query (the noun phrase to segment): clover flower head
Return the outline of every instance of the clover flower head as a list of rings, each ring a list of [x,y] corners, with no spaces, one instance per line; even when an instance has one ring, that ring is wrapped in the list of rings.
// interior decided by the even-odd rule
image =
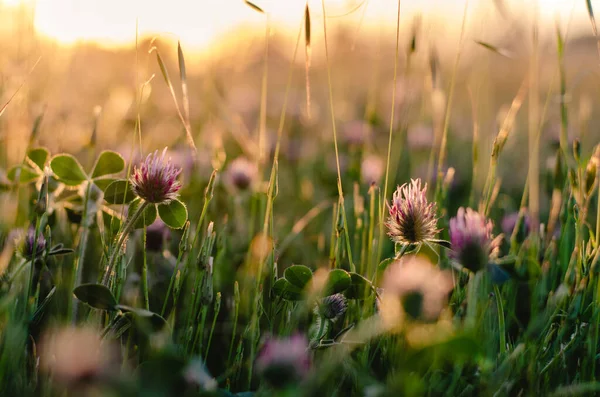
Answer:
[[[450,238],[452,247],[451,256],[456,260],[464,267],[474,272],[481,270],[488,264],[489,258],[497,255],[502,237],[501,235],[495,238],[492,236],[493,223],[483,215],[469,208],[460,207],[455,218],[450,219],[449,226]]]
[[[437,228],[437,208],[434,202],[429,203],[426,197],[427,184],[422,188],[420,179],[412,179],[409,184],[405,184],[397,188],[393,195],[392,203],[389,207],[389,216],[387,224],[388,234],[393,241],[398,244],[420,244],[429,240],[433,240],[439,231]]]
[[[268,383],[275,388],[281,388],[305,378],[310,368],[310,358],[308,348],[308,342],[305,336],[297,334],[290,337],[284,338],[272,338],[267,340],[263,346],[256,361],[256,369],[258,374]]]
[[[363,160],[361,164],[361,177],[362,181],[368,184],[378,183],[381,179],[385,170],[385,165],[382,159],[375,155],[367,155]]]
[[[346,312],[347,308],[347,301],[344,295],[340,293],[337,293],[326,297],[322,299],[315,309],[315,314],[319,315],[326,319],[334,321],[340,317]]]
[[[362,120],[353,120],[345,124],[342,130],[344,139],[349,145],[360,146],[364,144],[372,133],[372,128],[369,123]]]
[[[30,226],[26,234],[24,239],[23,250],[23,255],[29,259],[33,257],[35,252],[35,256],[40,256],[44,251],[46,247],[46,240],[42,232],[38,232],[37,241],[35,241],[36,229],[32,226]]]
[[[384,274],[382,283],[383,291],[378,309],[384,323],[389,326],[394,326],[402,324],[402,320],[407,317],[413,321],[428,322],[436,321],[445,307],[448,299],[448,295],[453,287],[452,279],[448,272],[441,270],[422,256],[406,255],[389,265]]]
[[[52,373],[57,381],[67,386],[75,386],[89,383],[109,375],[114,367],[114,351],[111,346],[104,345],[100,336],[93,328],[68,327],[49,331],[44,334],[40,343],[40,367],[43,371]]]
[[[149,154],[146,158],[140,165],[135,167],[131,180],[132,189],[135,195],[151,203],[168,203],[176,198],[181,187],[181,183],[177,179],[182,169],[175,166],[170,159],[165,159],[167,148],[166,147],[160,155],[157,150],[153,154]]]
[[[231,162],[227,170],[227,178],[230,184],[239,190],[247,190],[256,180],[258,175],[258,171],[255,163],[244,157],[238,157]]]
[[[171,232],[169,227],[158,217],[151,225],[147,227],[146,232],[146,248],[150,251],[156,252],[160,252],[167,247],[167,244],[171,236]]]

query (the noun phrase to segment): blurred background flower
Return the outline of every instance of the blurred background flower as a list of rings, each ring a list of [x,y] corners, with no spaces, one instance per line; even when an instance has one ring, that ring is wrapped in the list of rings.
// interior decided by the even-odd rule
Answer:
[[[250,189],[253,185],[257,183],[258,174],[258,170],[255,162],[250,161],[247,157],[238,157],[229,164],[226,170],[226,179],[228,184],[240,191],[244,191]]]
[[[271,338],[266,341],[263,346],[256,361],[256,370],[260,377],[275,388],[282,388],[291,384],[299,382],[305,378],[309,371],[311,362],[308,348],[308,341],[304,335],[296,334],[292,336],[284,338]]]
[[[492,221],[470,208],[466,208],[460,207],[455,218],[450,218],[449,227],[450,238],[452,246],[451,255],[459,264],[473,272],[485,269],[491,256],[497,255],[500,243],[503,237],[501,235],[494,238],[492,234],[493,225]]]
[[[40,367],[44,372],[51,373],[56,381],[65,386],[74,388],[101,380],[106,380],[106,377],[114,375],[119,367],[114,366],[116,357],[107,340],[103,342],[99,334],[93,329],[89,327],[70,327],[51,329],[44,334],[40,343]]]
[[[449,294],[453,287],[452,276],[447,272],[439,269],[423,256],[407,255],[387,266],[381,284],[383,289],[378,305],[378,309],[385,327],[394,329],[402,326],[405,321],[435,322],[446,306]]]

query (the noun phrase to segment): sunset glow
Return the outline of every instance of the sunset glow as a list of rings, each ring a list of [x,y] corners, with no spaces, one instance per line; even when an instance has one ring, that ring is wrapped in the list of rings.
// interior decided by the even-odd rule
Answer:
[[[258,27],[264,25],[265,17],[240,0],[174,0],[167,2],[160,0],[89,0],[84,2],[75,0],[0,0],[4,6],[13,7],[21,6],[31,11],[33,25],[38,33],[65,44],[72,44],[83,41],[91,41],[107,46],[131,44],[135,38],[137,22],[139,35],[164,35],[181,40],[188,48],[202,49],[210,45],[219,37],[239,26]],[[359,24],[364,28],[394,25],[397,2],[393,0],[326,0],[327,13],[333,21]],[[426,15],[425,25],[428,17],[442,19],[449,27],[458,29],[465,4],[462,0],[439,1],[426,0],[402,3],[402,18],[407,21],[416,14]],[[566,24],[572,12],[575,29],[587,18],[584,1],[539,0],[540,20],[553,23],[556,19]],[[256,0],[255,3],[268,13],[274,26],[296,27],[302,16],[306,0]],[[469,14],[484,17],[494,11],[490,1],[472,0],[469,4]],[[312,18],[319,21],[322,14],[320,0],[309,0]],[[522,1],[511,0],[502,3],[513,14],[523,11]]]

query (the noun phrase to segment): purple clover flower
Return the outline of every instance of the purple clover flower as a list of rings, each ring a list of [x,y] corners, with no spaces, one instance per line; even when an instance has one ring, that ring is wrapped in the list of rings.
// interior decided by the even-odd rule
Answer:
[[[282,388],[290,384],[298,382],[305,378],[310,368],[310,358],[308,348],[308,341],[304,335],[297,334],[287,338],[273,338],[266,341],[256,361],[256,369],[258,374],[269,384],[275,388]]]
[[[501,228],[504,234],[507,236],[511,236],[516,226],[518,219],[520,215],[518,211],[517,212],[513,212],[504,216],[501,223]],[[524,217],[523,217],[521,226],[526,236],[529,232],[529,218],[526,213]]]
[[[460,207],[455,218],[450,219],[449,226],[450,238],[452,246],[451,256],[464,267],[471,271],[476,272],[485,268],[489,261],[490,256],[496,255],[502,238],[502,235],[494,238],[492,234],[493,225],[491,221],[472,209]]]
[[[392,204],[389,208],[389,217],[386,225],[388,228],[388,234],[395,243],[404,245],[409,244],[420,244],[434,239],[439,230],[437,227],[437,205],[433,202],[429,203],[426,197],[427,184],[421,189],[421,179],[411,179],[411,183],[403,185],[397,188],[393,195]]]
[[[135,195],[151,203],[168,203],[176,198],[181,187],[181,183],[177,180],[177,176],[181,173],[181,168],[176,167],[169,159],[165,161],[165,157],[167,149],[166,147],[160,156],[156,150],[153,154],[149,154],[139,167],[135,167],[131,180],[132,189]]]
[[[386,326],[394,327],[402,324],[404,317],[413,321],[430,322],[435,322],[446,306],[449,292],[453,289],[452,277],[448,271],[442,271],[425,257],[412,255],[406,255],[390,264],[385,271],[382,282],[383,292],[380,294],[381,298],[378,302],[380,316]]]
[[[150,251],[158,252],[162,251],[165,247],[170,237],[170,230],[168,226],[158,217],[151,225],[147,227],[146,231],[147,235],[146,240],[146,248]]]
[[[46,240],[43,234],[39,231],[36,244],[35,239],[36,229],[32,226],[30,226],[25,237],[24,242],[23,253],[25,257],[29,259],[33,258],[35,251],[35,256],[40,256],[44,251],[46,247]]]
[[[323,298],[314,310],[315,314],[319,315],[328,320],[335,321],[339,318],[346,312],[347,308],[347,301],[343,294],[337,293]]]
[[[244,157],[238,157],[231,162],[227,170],[227,178],[230,184],[239,190],[243,191],[251,187],[255,182],[258,176],[258,170],[255,163]]]

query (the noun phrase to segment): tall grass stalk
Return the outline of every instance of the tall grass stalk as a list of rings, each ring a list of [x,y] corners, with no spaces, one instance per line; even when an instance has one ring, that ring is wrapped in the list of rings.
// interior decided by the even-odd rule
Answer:
[[[164,80],[168,87],[176,109],[177,114],[185,129],[187,142],[190,147],[193,159],[197,161],[197,149],[195,145],[189,118],[189,109],[187,93],[187,87],[185,63],[180,43],[178,43],[178,55],[180,75],[182,87],[183,103],[183,113],[168,72],[158,48],[152,47],[149,52],[156,52],[156,58]]]
[[[33,283],[34,279],[35,263],[38,255],[37,242],[40,235],[40,228],[41,224],[39,215],[35,217],[35,226],[34,239],[32,245],[31,259],[29,260],[30,266],[27,286],[25,289],[26,293],[25,298],[25,310],[24,312],[25,316],[29,316],[32,312],[32,308],[30,308],[32,288]]]
[[[511,104],[511,106],[494,141],[490,158],[490,163],[488,169],[488,173],[484,187],[484,196],[481,205],[483,213],[488,216],[494,193],[494,189],[496,182],[496,174],[499,157],[505,145],[511,131],[513,127],[516,116],[522,104],[528,88],[527,80],[524,80]]]
[[[205,353],[204,354],[204,358],[208,357],[216,324],[218,316],[220,311],[221,303],[221,292],[217,292],[214,305],[213,319],[209,335]]]
[[[472,180],[470,193],[469,196],[469,207],[474,208],[476,204],[475,201],[475,192],[477,184],[477,180],[479,176],[479,133],[478,110],[476,99],[473,96],[471,89],[468,90],[471,105],[473,125],[472,160],[472,173],[471,180]]]
[[[147,245],[147,229],[146,225],[145,214],[142,214],[142,217],[144,225],[142,229],[142,269],[141,284],[142,290],[143,306],[146,310],[150,310],[149,304],[148,281],[148,268],[146,247]]]
[[[350,241],[347,218],[345,208],[340,165],[338,144],[334,105],[330,60],[327,35],[327,14],[325,4],[325,0],[321,1],[323,17],[323,23],[324,41],[326,64],[328,87],[329,107],[332,125],[332,130],[333,134],[337,173],[337,184],[339,199],[340,210],[343,220],[344,234],[350,269],[353,273],[356,269],[353,260],[352,250],[350,245]]]
[[[401,4],[401,0],[398,0],[397,6],[396,29],[395,47],[394,66],[393,79],[390,123],[386,161],[386,168],[384,180],[383,201],[380,201],[380,220],[385,219],[385,214],[387,199],[387,194],[389,182],[390,164],[392,145],[394,126],[395,108],[397,84],[399,56],[400,26]],[[384,232],[385,222],[379,222],[379,235],[376,262],[380,260],[383,248]]]
[[[265,32],[264,59],[261,86],[260,111],[259,117],[258,140],[258,150],[256,158],[258,173],[260,175],[265,156],[266,125],[267,113],[268,75],[270,31],[270,17],[269,13],[265,13]]]
[[[277,133],[277,137],[269,181],[267,190],[265,214],[262,231],[264,239],[268,236],[270,221],[271,223],[274,197],[276,191],[277,181],[278,158],[280,153],[281,143],[285,122],[288,102],[295,64],[299,47],[300,40],[305,22],[303,19],[299,28],[293,53],[288,72],[287,80],[279,122]],[[250,355],[248,369],[248,384],[251,383],[253,372],[253,362],[256,350],[254,334],[258,331],[259,317],[259,307],[254,304],[249,327],[250,349]],[[256,279],[255,300],[259,298],[265,262],[267,257],[259,258],[258,273]]]
[[[228,359],[227,361],[231,366],[231,360],[233,349],[234,344],[236,337],[237,326],[238,322],[239,310],[240,300],[239,283],[236,281],[234,281],[234,310],[233,325],[232,334],[229,347]]]
[[[529,205],[530,229],[533,237],[537,236],[539,229],[539,188],[539,154],[540,152],[538,134],[539,116],[539,60],[538,49],[539,45],[537,21],[537,14],[534,18],[534,23],[532,31],[532,46],[530,59],[529,78],[529,105],[528,136],[529,162],[528,166],[529,192]]]
[[[454,93],[458,69],[463,48],[463,42],[465,31],[469,0],[465,0],[463,15],[461,26],[458,48],[454,62],[450,83],[446,107],[438,157],[437,160],[436,200],[436,202],[441,193],[443,181],[443,170],[447,149],[447,138],[450,121],[451,111],[453,103]]]
[[[186,221],[179,246],[178,253],[175,266],[172,274],[160,314],[164,316],[166,310],[167,304],[169,301],[175,280],[179,271],[179,267],[181,263],[181,260],[184,254],[189,251],[189,238],[190,222]],[[175,305],[172,306],[175,307]]]
[[[75,261],[73,274],[71,276],[71,283],[69,287],[69,293],[76,285],[80,285],[82,281],[83,268],[85,261],[85,255],[87,248],[91,223],[89,207],[91,190],[93,183],[92,181],[87,181],[84,197],[83,206],[83,210],[80,230],[78,234],[79,238],[77,253],[77,257]],[[70,317],[74,321],[76,321],[77,311],[78,304],[69,298],[67,306],[67,311]]]
[[[561,122],[560,127],[560,147],[564,157],[568,169],[569,168],[573,167],[572,156],[568,148],[568,113],[566,101],[567,101],[566,94],[566,73],[564,65],[564,49],[565,43],[560,28],[557,23],[556,28],[557,50],[559,72],[560,90],[560,118]]]

